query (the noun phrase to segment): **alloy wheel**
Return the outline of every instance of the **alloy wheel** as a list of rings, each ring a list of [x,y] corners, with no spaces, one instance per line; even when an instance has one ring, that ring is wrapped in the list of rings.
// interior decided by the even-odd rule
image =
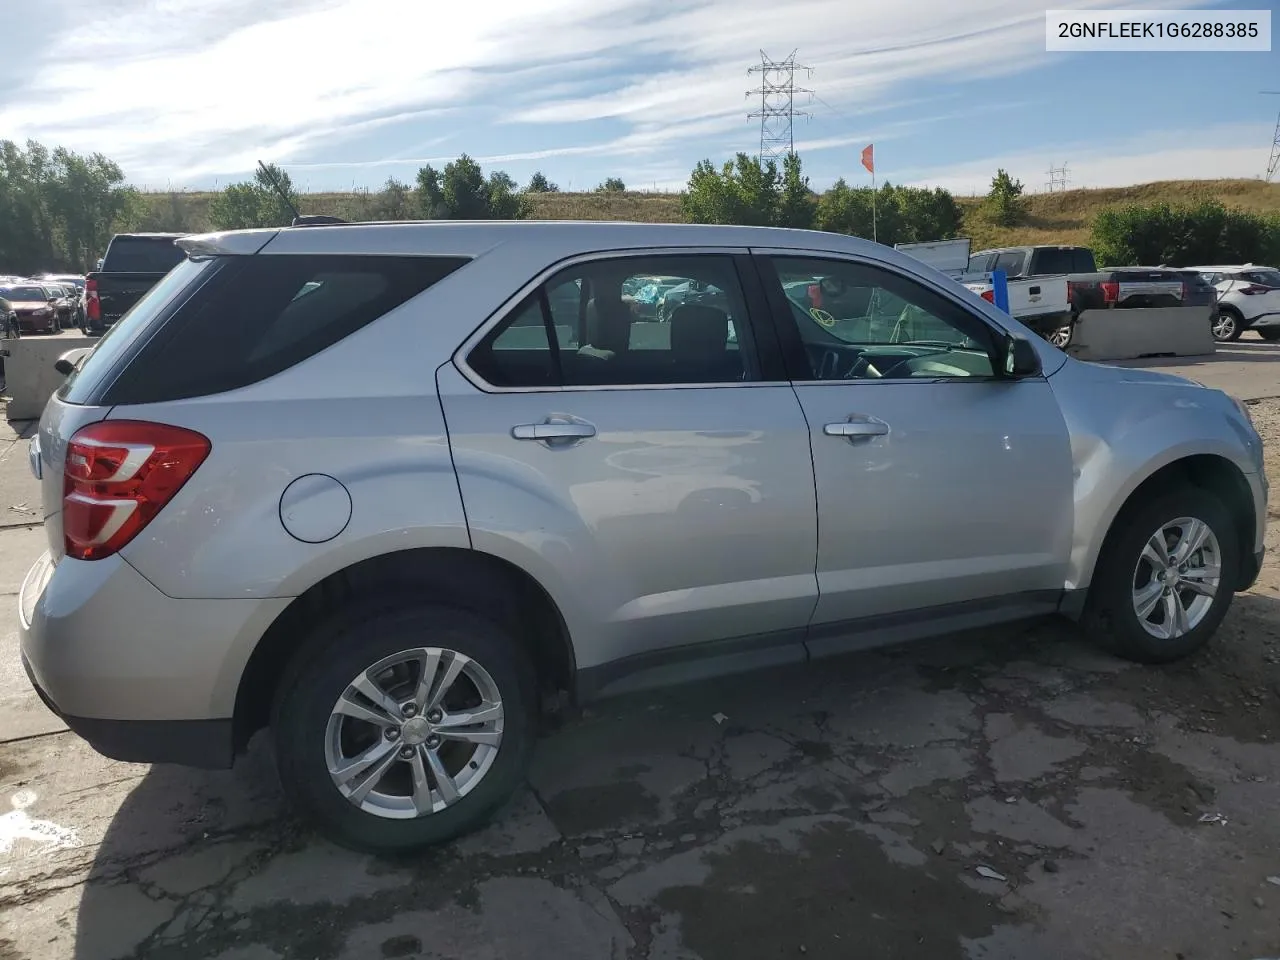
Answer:
[[[370,666],[350,682],[332,708],[325,733],[325,760],[334,786],[347,800],[367,813],[390,819],[409,819],[430,815],[450,807],[475,789],[492,767],[503,738],[504,708],[499,689],[490,675],[477,661],[451,649],[425,647],[401,651]]]
[[[1149,538],[1134,570],[1132,589],[1133,608],[1143,629],[1157,639],[1176,639],[1195,629],[1209,613],[1220,585],[1222,556],[1218,539],[1209,525],[1195,518],[1183,517],[1166,523]]]
[[[1235,320],[1230,314],[1219,313],[1213,319],[1211,328],[1212,334],[1216,341],[1229,341],[1235,332],[1236,324]]]

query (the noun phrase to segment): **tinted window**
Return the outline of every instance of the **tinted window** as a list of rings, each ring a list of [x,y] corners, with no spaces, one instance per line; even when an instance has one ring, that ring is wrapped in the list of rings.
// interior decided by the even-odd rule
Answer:
[[[755,362],[742,336],[746,308],[732,258],[719,256],[618,258],[566,268],[528,297],[469,354],[468,365],[489,384],[502,387],[524,387],[716,383],[757,379]]]
[[[995,258],[994,265],[988,269],[995,271],[1004,271],[1009,279],[1022,275],[1025,253],[1018,251],[1010,251],[999,255]]]
[[[1032,264],[1029,275],[1047,275],[1066,274],[1074,272],[1078,269],[1076,252],[1075,248],[1040,248],[1032,252]]]
[[[991,271],[991,265],[995,258],[995,254],[981,253],[970,258],[967,270],[972,273],[984,273]]]
[[[1244,278],[1253,283],[1273,287],[1280,287],[1280,271],[1272,270],[1254,270],[1243,274]]]
[[[166,272],[185,259],[185,252],[175,244],[174,238],[118,236],[111,241],[104,262],[104,269],[109,272]]]
[[[467,261],[455,258],[356,256],[262,255],[227,258],[215,275],[171,316],[152,340],[145,345],[111,389],[105,403],[155,402],[223,392],[252,384],[287,369],[339,341],[431,286]]]
[[[787,293],[786,303],[803,345],[810,378],[848,380],[959,377],[992,377],[993,369],[989,353],[992,336],[989,327],[965,309],[904,276],[867,264],[799,258],[774,258],[773,263],[784,293],[798,281],[807,284],[804,300]]]
[[[1084,248],[1077,248],[1073,253],[1074,272],[1083,273],[1090,273],[1096,271],[1096,265],[1091,250]]]

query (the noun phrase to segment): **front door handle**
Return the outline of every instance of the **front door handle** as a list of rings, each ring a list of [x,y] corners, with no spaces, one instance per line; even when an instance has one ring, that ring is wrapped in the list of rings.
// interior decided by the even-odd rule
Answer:
[[[833,423],[829,423],[824,426],[824,434],[836,437],[843,437],[851,439],[862,437],[882,436],[889,434],[889,425],[882,421],[871,419],[857,419]]]
[[[595,436],[597,431],[594,425],[581,421],[550,418],[542,423],[515,425],[510,433],[516,440],[530,440],[551,442],[560,441],[576,442]]]

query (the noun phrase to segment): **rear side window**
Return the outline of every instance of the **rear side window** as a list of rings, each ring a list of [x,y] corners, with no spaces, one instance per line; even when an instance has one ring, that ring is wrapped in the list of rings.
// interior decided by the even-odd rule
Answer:
[[[236,389],[268,378],[333,345],[433,285],[468,261],[461,258],[310,255],[260,255],[231,258],[199,291],[177,309],[152,340],[144,346],[108,392],[103,403],[147,403],[213,394]]]
[[[1024,253],[1020,251],[1011,251],[997,255],[993,266],[988,269],[995,271],[1003,271],[1010,279],[1022,275]]]
[[[111,272],[143,272],[162,273],[168,271],[185,259],[185,252],[176,245],[174,238],[146,237],[130,237],[123,236],[112,239],[104,261],[104,270]]]

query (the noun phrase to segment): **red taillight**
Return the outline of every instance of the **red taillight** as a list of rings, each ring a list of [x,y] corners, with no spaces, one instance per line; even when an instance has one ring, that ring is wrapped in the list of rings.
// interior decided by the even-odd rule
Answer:
[[[97,287],[97,281],[94,279],[88,279],[85,284],[86,314],[87,319],[96,321],[101,319],[101,311],[99,297]]]
[[[1250,295],[1263,294],[1271,292],[1271,288],[1267,286],[1254,284],[1240,288],[1239,292],[1246,295]]]
[[[994,304],[994,289],[989,289],[981,292],[981,297],[988,302]]]
[[[1104,303],[1114,303],[1118,301],[1119,297],[1119,288],[1120,284],[1117,282],[1102,282],[1099,284],[1103,297]]]
[[[820,284],[812,284],[807,287],[807,294],[810,302],[811,308],[815,308],[819,309],[823,306],[821,290]]]
[[[133,421],[109,421],[87,425],[72,436],[66,451],[63,506],[64,545],[67,556],[87,561],[107,557],[121,549],[155,517],[204,461],[212,448],[209,440],[199,433],[170,425]]]

